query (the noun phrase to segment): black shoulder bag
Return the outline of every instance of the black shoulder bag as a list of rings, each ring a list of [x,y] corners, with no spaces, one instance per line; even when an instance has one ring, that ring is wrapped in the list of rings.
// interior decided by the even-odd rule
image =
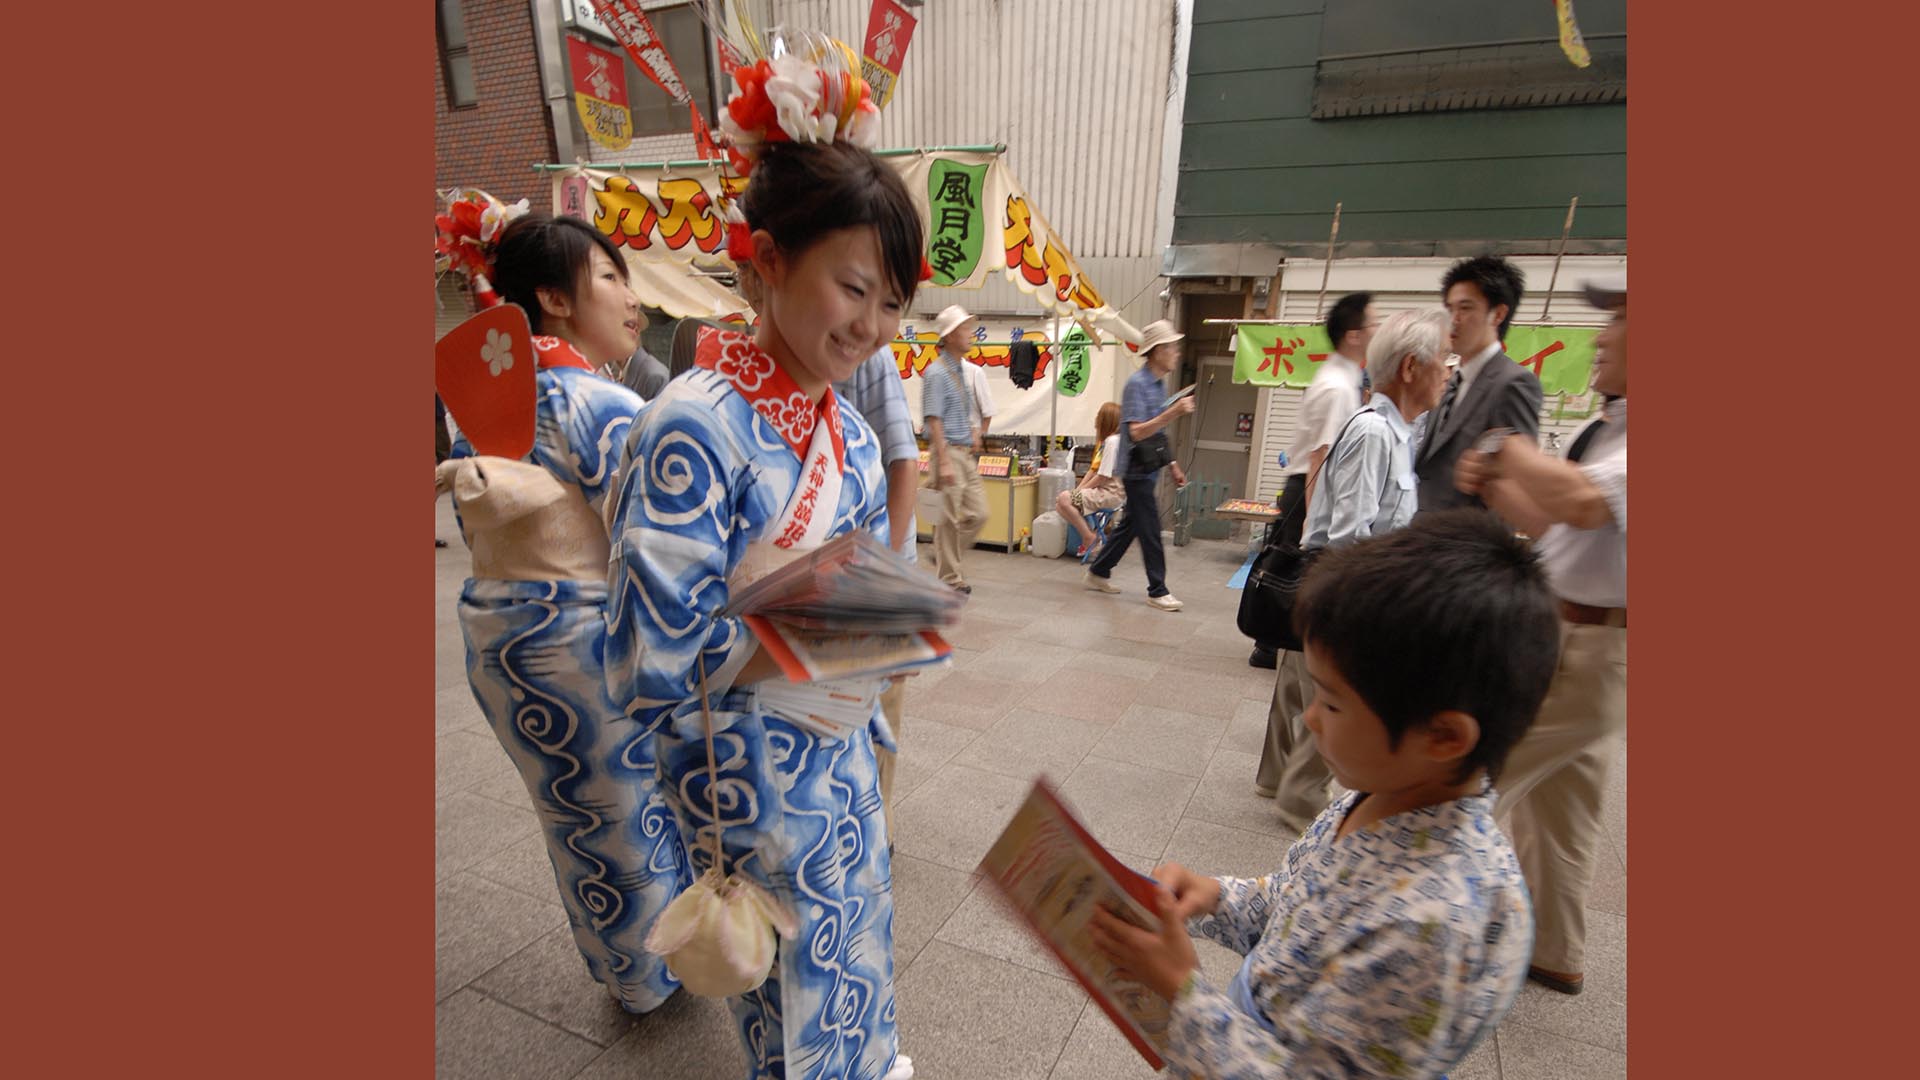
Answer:
[[[1129,441],[1129,454],[1134,472],[1138,474],[1155,472],[1169,464],[1173,459],[1167,433],[1163,430],[1144,440]]]
[[[1291,651],[1299,651],[1304,647],[1294,629],[1293,614],[1300,584],[1311,565],[1322,549],[1309,550],[1281,539],[1286,533],[1284,518],[1273,526],[1266,545],[1257,557],[1243,588],[1237,615],[1237,626],[1242,634],[1256,641]],[[1323,472],[1354,419],[1367,410],[1361,409],[1344,424],[1310,481]],[[1296,511],[1304,515],[1307,499],[1303,497],[1288,513]]]

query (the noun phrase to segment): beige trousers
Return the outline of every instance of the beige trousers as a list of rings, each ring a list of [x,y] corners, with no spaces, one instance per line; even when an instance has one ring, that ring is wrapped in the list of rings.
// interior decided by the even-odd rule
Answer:
[[[1607,773],[1625,737],[1627,629],[1562,623],[1562,650],[1556,674],[1536,720],[1510,754],[1497,783],[1496,817],[1513,840],[1534,905],[1536,929],[1532,964],[1553,972],[1583,974],[1586,900],[1599,853],[1605,844],[1600,818]]]
[[[962,568],[963,553],[973,547],[979,531],[986,521],[988,510],[984,488],[977,471],[977,462],[967,447],[948,447],[946,459],[955,474],[952,483],[941,491],[945,513],[943,519],[935,521],[933,531],[934,571],[943,582],[951,586],[966,584]]]
[[[896,753],[875,745],[875,752],[878,764],[879,781],[883,802],[883,814],[890,843],[896,832],[892,816],[892,790],[896,760]],[[891,683],[881,696],[880,701],[886,720],[894,735],[896,742],[901,742],[903,735],[905,681]]]
[[[1329,804],[1330,771],[1319,754],[1311,732],[1304,724],[1304,712],[1312,697],[1312,687],[1304,665],[1303,653],[1283,649],[1278,656],[1275,691],[1267,718],[1267,735],[1256,777],[1256,785],[1261,791],[1274,790],[1281,822],[1293,833],[1303,833]]]

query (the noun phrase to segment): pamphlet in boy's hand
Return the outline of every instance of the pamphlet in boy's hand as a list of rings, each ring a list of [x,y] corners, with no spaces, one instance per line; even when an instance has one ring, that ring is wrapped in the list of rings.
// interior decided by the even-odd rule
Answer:
[[[1144,985],[1118,976],[1113,963],[1093,945],[1088,930],[1093,911],[1105,907],[1140,928],[1158,930],[1161,921],[1154,911],[1155,882],[1130,869],[1099,845],[1044,779],[1038,781],[981,864],[982,871],[1155,1070],[1165,1066],[1160,1052],[1168,1045],[1169,1003]]]
[[[1185,397],[1193,394],[1197,389],[1197,383],[1186,386],[1177,391],[1167,399],[1166,404],[1169,406]]]

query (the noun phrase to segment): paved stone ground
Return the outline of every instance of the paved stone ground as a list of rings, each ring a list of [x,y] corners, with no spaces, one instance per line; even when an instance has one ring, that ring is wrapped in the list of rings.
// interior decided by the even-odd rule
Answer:
[[[1249,646],[1233,627],[1238,593],[1224,586],[1246,556],[1245,543],[1202,541],[1169,550],[1169,584],[1187,609],[1169,615],[1144,606],[1144,573],[1131,553],[1114,575],[1120,596],[1083,590],[1077,563],[977,550],[967,564],[974,591],[951,668],[910,682],[896,789],[896,968],[902,1048],[926,1080],[1098,1080],[1155,1076],[1047,953],[1001,913],[971,872],[1036,775],[1050,775],[1103,843],[1142,871],[1170,858],[1210,873],[1261,874],[1277,864],[1288,838],[1252,786],[1273,676],[1245,665]],[[436,1075],[444,1080],[648,1077],[657,1080],[740,1076],[742,1058],[725,1005],[683,994],[646,1018],[625,1015],[590,978],[572,944],[527,794],[468,693],[455,602],[469,563],[446,500],[439,502],[438,534],[452,543],[436,557]],[[1613,776],[1604,818],[1610,844],[1590,900],[1587,992],[1572,999],[1529,985],[1498,1033],[1451,1075],[1457,1080],[1564,1080],[1626,1076],[1626,767]],[[1197,942],[1205,971],[1224,984],[1238,959],[1210,942]]]

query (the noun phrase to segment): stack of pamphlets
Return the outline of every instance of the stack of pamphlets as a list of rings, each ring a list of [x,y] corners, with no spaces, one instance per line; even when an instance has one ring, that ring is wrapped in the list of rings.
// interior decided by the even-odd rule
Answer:
[[[879,699],[882,683],[878,680],[835,682],[797,682],[769,679],[754,686],[760,711],[829,738],[844,739],[868,725]]]
[[[952,648],[935,630],[956,624],[967,598],[921,570],[863,530],[856,530],[776,565],[772,561],[743,565],[736,570],[730,602],[723,614],[742,617],[765,650],[777,660],[787,678],[795,683],[870,679],[912,671],[945,661]],[[832,711],[820,698],[810,698],[815,711]]]

